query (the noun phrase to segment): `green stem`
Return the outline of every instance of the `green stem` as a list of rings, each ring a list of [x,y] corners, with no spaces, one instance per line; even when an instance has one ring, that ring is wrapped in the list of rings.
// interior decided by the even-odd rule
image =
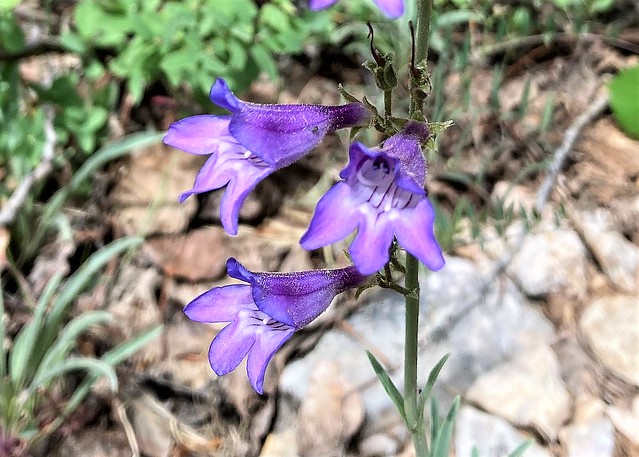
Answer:
[[[411,433],[417,457],[427,457],[427,451],[425,431],[423,417],[418,417],[417,376],[418,341],[419,315],[419,262],[413,255],[406,253],[406,260],[405,288],[410,292],[405,297],[406,309],[405,338],[404,383],[404,402],[407,424]]]
[[[431,21],[433,0],[417,0],[416,36],[415,51],[415,56],[416,64],[426,59],[428,54],[429,44],[430,25]]]
[[[391,118],[392,112],[392,90],[385,90],[384,93],[384,104],[385,116],[387,120]]]
[[[418,417],[417,373],[418,343],[419,313],[420,304],[419,277],[419,261],[411,254],[407,252],[406,257],[405,288],[410,292],[405,296],[406,310],[405,338],[404,383],[404,402],[407,424],[411,433],[416,457],[428,457],[428,449],[423,416]],[[415,43],[415,58],[417,64],[427,58],[431,16],[433,0],[417,0],[416,36]],[[416,117],[419,108],[417,100],[411,100],[411,110],[410,114],[412,118]]]

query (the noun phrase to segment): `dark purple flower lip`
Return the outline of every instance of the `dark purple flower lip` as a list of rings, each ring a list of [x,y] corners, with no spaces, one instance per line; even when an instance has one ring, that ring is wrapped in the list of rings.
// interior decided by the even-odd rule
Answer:
[[[231,258],[227,261],[228,275],[245,283],[213,288],[191,301],[184,309],[185,314],[193,321],[215,323],[228,323],[214,339],[209,350],[209,361],[214,371],[221,376],[235,369],[246,356],[248,379],[256,391],[262,394],[264,378],[267,366],[277,350],[296,332],[319,316],[330,304],[336,295],[360,284],[367,279],[353,267],[331,270],[318,270],[287,273],[262,273],[249,271],[235,259]]]

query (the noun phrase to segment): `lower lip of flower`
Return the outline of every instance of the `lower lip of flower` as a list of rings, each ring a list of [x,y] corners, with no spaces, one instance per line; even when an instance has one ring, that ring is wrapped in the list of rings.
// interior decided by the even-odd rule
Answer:
[[[414,208],[418,203],[413,193],[397,186],[392,166],[382,159],[377,158],[375,159],[367,159],[361,164],[357,172],[354,186],[356,204],[367,202],[377,209],[378,213],[387,212],[393,209],[401,210],[408,208]]]

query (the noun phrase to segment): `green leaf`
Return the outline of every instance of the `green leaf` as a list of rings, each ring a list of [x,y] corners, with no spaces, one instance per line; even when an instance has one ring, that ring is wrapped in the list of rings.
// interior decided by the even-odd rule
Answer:
[[[136,336],[132,339],[124,342],[104,354],[100,360],[114,366],[122,362],[130,357],[147,344],[159,336],[162,330],[163,326],[157,326],[146,331]]]
[[[6,332],[4,320],[4,294],[2,289],[0,286],[0,358],[0,379],[4,378],[7,372],[6,359],[7,361],[7,353],[8,349],[5,345],[5,334]],[[0,398],[2,398],[2,392],[0,392]],[[4,384],[2,381],[0,384]]]
[[[623,70],[611,80],[608,86],[610,97],[610,103],[612,111],[616,119],[624,131],[630,136],[639,139],[639,66],[636,66]]]
[[[120,238],[91,255],[87,261],[69,278],[52,304],[49,314],[47,316],[45,327],[38,343],[46,348],[50,346],[54,340],[70,306],[81,292],[87,287],[92,280],[103,267],[109,261],[114,257],[141,244],[142,239],[136,237]]]
[[[263,46],[258,44],[250,48],[250,53],[259,68],[264,72],[272,79],[276,79],[278,75],[277,65],[275,61],[269,51]]]
[[[452,405],[444,421],[439,428],[436,439],[433,441],[431,457],[448,457],[452,438],[452,434],[455,423],[455,420],[460,403],[460,398],[458,395],[454,400]]]
[[[0,12],[5,11],[7,11],[11,10],[20,3],[20,0],[0,0]]]
[[[508,457],[521,457],[529,446],[532,444],[532,440],[527,440],[527,441],[523,443],[519,446],[511,453],[510,453]]]
[[[45,370],[35,378],[30,389],[31,392],[35,392],[38,388],[46,386],[49,382],[70,372],[80,370],[85,370],[89,372],[91,376],[96,379],[100,376],[106,376],[109,381],[112,390],[116,392],[118,385],[117,377],[111,365],[103,361],[84,357],[80,358],[72,357],[62,361],[49,369]]]
[[[85,41],[78,35],[73,33],[62,33],[59,38],[60,45],[64,47],[68,51],[80,54],[84,54],[87,50],[87,45]]]
[[[0,15],[0,49],[4,49],[10,53],[16,53],[23,49],[25,45],[25,39],[22,30],[16,20],[15,16],[12,14],[7,16]]]
[[[365,351],[377,377],[388,395],[395,405],[402,418],[406,421],[404,405],[404,399],[392,380],[382,366],[371,352]]]
[[[78,3],[74,13],[75,24],[78,31],[83,38],[91,38],[95,33],[101,23],[102,10],[98,6],[94,0],[83,0]]]
[[[111,314],[105,311],[94,311],[83,313],[69,322],[50,348],[46,352],[38,369],[38,373],[47,370],[51,370],[59,363],[67,357],[69,353],[75,346],[78,336],[86,331],[90,326],[108,322],[112,320]]]
[[[434,443],[436,441],[439,430],[439,424],[440,420],[439,413],[439,407],[438,402],[434,396],[431,399],[430,417],[431,439],[431,443]]]
[[[24,325],[16,337],[10,354],[9,365],[9,372],[17,391],[20,391],[26,383],[28,372],[35,373],[39,360],[34,360],[34,351],[38,338],[43,326],[46,308],[57,289],[61,281],[61,275],[57,274],[48,281],[39,299],[30,322]]]
[[[430,396],[434,385],[438,377],[441,370],[451,354],[447,352],[447,354],[443,356],[433,368],[430,373],[426,383],[419,396],[418,405],[418,417],[422,417],[424,410],[426,402]]]

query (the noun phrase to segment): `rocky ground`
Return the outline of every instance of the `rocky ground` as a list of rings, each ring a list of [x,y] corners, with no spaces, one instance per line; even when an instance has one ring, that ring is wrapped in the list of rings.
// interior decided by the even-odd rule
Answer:
[[[605,73],[630,62],[609,50],[589,48],[509,79],[500,93],[504,107],[516,105],[526,80],[530,80],[531,108],[506,135],[480,113],[491,73],[478,71],[471,90],[475,110],[455,121],[459,127],[441,140],[444,158],[465,125],[472,125],[475,148],[468,147],[469,167],[478,167],[484,150],[495,146],[490,138],[511,151],[511,166],[518,167],[515,157],[539,154],[537,144],[526,139],[552,93],[558,109],[548,142],[552,145],[545,168],[555,161],[559,168],[522,183],[505,175],[490,188],[487,200],[501,199],[541,214],[532,225],[516,216],[500,233],[490,221],[482,225],[478,238],[463,223],[442,271],[422,275],[420,376],[424,382],[431,367],[446,353],[452,354],[439,379],[435,393],[443,410],[455,395],[463,397],[454,440],[455,456],[470,457],[474,445],[484,457],[504,456],[528,438],[533,441],[525,457],[615,457],[639,455],[639,143],[623,135],[606,109]],[[138,453],[152,457],[175,455],[258,455],[262,457],[325,456],[412,456],[408,434],[374,375],[364,352],[369,349],[390,370],[401,385],[403,350],[403,297],[391,291],[366,291],[359,300],[343,296],[308,329],[295,336],[270,364],[263,398],[252,392],[242,367],[218,380],[207,364],[207,345],[220,327],[191,323],[180,311],[197,293],[226,282],[224,264],[228,256],[238,257],[249,269],[290,271],[346,262],[338,246],[323,256],[304,252],[297,244],[310,219],[314,202],[335,178],[341,162],[321,153],[263,183],[242,208],[240,234],[231,240],[216,221],[218,194],[177,204],[176,195],[189,188],[202,160],[158,145],[112,166],[107,176],[115,185],[96,187],[96,208],[107,207],[116,234],[148,234],[143,250],[108,270],[105,283],[79,301],[78,312],[103,307],[115,315],[118,328],[101,338],[115,342],[129,337],[152,325],[165,324],[163,335],[120,373],[123,386],[115,398],[98,388],[82,412],[62,431],[56,455],[124,456]],[[280,95],[280,101],[310,101],[332,83],[321,80],[306,84],[300,92]],[[435,164],[431,172],[431,195],[444,201],[453,198]],[[345,149],[344,139],[332,137],[324,147]],[[576,143],[566,143],[569,131],[578,134]],[[45,275],[48,259],[42,258],[40,274]],[[566,158],[557,157],[565,145]],[[90,207],[84,220],[92,220]]]

